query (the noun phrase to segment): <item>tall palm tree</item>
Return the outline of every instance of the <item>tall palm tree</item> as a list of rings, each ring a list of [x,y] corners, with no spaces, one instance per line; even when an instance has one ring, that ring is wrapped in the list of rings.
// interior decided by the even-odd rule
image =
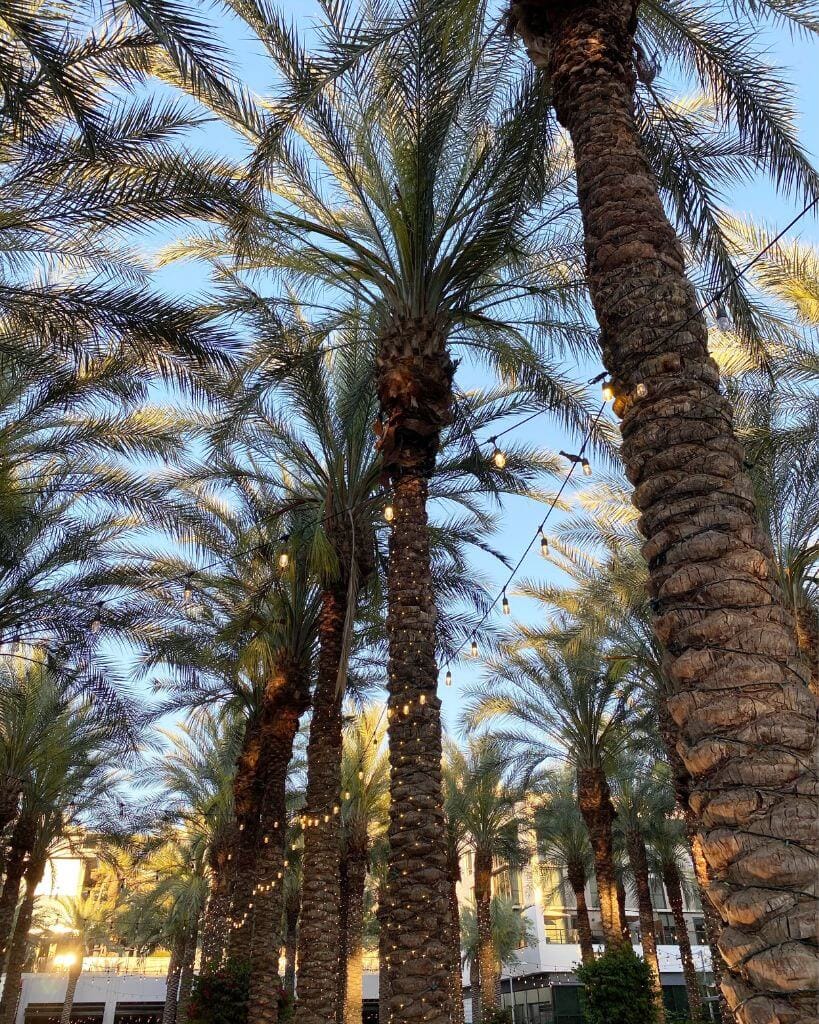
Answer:
[[[499,971],[501,967],[515,965],[518,961],[517,954],[523,946],[530,946],[536,943],[536,932],[529,919],[518,910],[508,898],[497,895],[492,897],[490,911],[492,943],[495,960]],[[480,945],[477,912],[472,904],[466,904],[463,911],[462,942],[465,962],[470,965],[478,960]],[[477,1019],[476,1015],[478,1004],[474,986],[472,992],[472,1004],[473,1020]]]
[[[583,964],[594,960],[593,938],[585,890],[594,870],[594,862],[587,829],[578,807],[575,782],[571,775],[565,771],[546,778],[542,796],[543,802],[534,815],[539,856],[565,874],[575,899],[579,942]]]
[[[508,766],[513,756],[509,745],[491,734],[471,738],[465,751],[451,743],[447,745],[445,764],[448,817],[459,822],[466,847],[472,851],[474,860],[474,897],[477,931],[477,993],[473,991],[473,1020],[484,1022],[491,1020],[499,1006],[499,967],[493,942],[491,912],[493,880],[499,866],[513,867],[525,861],[526,851],[521,834],[522,823],[518,815],[518,803],[523,794],[508,781]]]
[[[722,986],[741,1023],[811,1012],[804,992],[816,970],[817,953],[796,923],[814,916],[814,897],[806,894],[803,880],[815,872],[815,845],[802,824],[813,815],[800,810],[811,792],[816,729],[815,700],[808,690],[789,615],[771,563],[771,548],[762,529],[716,367],[708,353],[708,329],[697,295],[686,276],[682,248],[663,207],[638,127],[638,77],[652,81],[644,54],[653,46],[668,55],[684,53],[724,112],[726,120],[780,179],[815,198],[818,183],[803,154],[764,101],[783,96],[776,78],[757,56],[747,36],[768,17],[786,17],[810,25],[810,16],[777,4],[746,2],[732,5],[730,22],[720,20],[721,5],[701,5],[681,17],[668,4],[593,0],[567,5],[524,0],[511,6],[511,22],[546,75],[556,115],[571,137],[586,235],[589,289],[602,332],[603,357],[620,393],[624,460],[642,518],[657,631],[667,650],[668,675],[674,691],[671,707],[680,727],[679,744],[692,773],[692,803],[702,824],[713,898],[726,925],[720,946],[731,973]],[[783,826],[766,801],[752,813],[745,807],[745,787],[757,774],[789,823]],[[767,863],[766,884],[790,895],[777,912],[770,908],[754,864]],[[731,909],[736,901],[744,905],[741,927]],[[750,750],[744,737],[749,731],[759,734]],[[784,744],[791,754],[784,762],[775,753]],[[771,936],[795,935],[786,946]],[[768,771],[772,757],[780,764],[775,774]]]
[[[363,1017],[363,952],[365,905],[365,887],[372,847],[386,832],[389,809],[389,777],[388,754],[385,743],[387,726],[385,706],[375,704],[363,707],[349,722],[345,730],[344,752],[341,770],[342,801],[341,806],[341,835],[345,885],[345,932],[343,948],[346,959],[345,968],[343,1011],[343,1024],[361,1024]]]
[[[511,756],[530,779],[556,759],[565,759],[576,775],[578,805],[587,828],[593,852],[604,938],[608,947],[620,946],[628,942],[618,896],[613,824],[616,816],[608,781],[617,759],[632,741],[638,718],[631,697],[634,687],[617,667],[603,662],[599,645],[587,644],[573,651],[561,635],[547,636],[529,633],[502,658],[488,662],[486,678],[467,689],[463,718],[470,729],[490,722],[493,734],[510,745]]]
[[[334,81],[332,104],[313,79],[312,61],[289,25],[262,3],[234,5],[267,50],[284,90],[310,97],[292,119],[285,99],[259,124],[247,115],[233,121],[256,145],[252,165],[262,212],[240,224],[242,269],[280,271],[298,281],[302,298],[308,283],[324,303],[328,288],[353,297],[377,322],[378,433],[383,481],[392,491],[393,520],[389,576],[390,689],[393,744],[390,906],[395,910],[391,963],[393,1013],[402,1020],[421,987],[434,1019],[449,1015],[438,920],[445,915],[446,856],[440,782],[441,735],[426,505],[442,432],[454,420],[452,346],[474,344],[480,360],[513,371],[538,406],[550,405],[572,425],[589,424],[588,407],[578,389],[543,368],[550,333],[582,344],[572,271],[574,229],[559,186],[564,170],[547,164],[548,140],[520,130],[514,112],[527,108],[539,122],[544,100],[531,83],[507,91],[502,70],[508,44],[492,31],[463,18],[456,27],[437,18],[437,5],[410,4],[406,29],[394,35],[389,52],[374,50],[365,74],[352,67]],[[529,260],[536,236],[561,239],[564,261],[544,288],[544,261],[535,275]],[[343,40],[357,29],[353,11],[326,3],[329,36]],[[387,12],[365,7],[363,32],[379,28]],[[198,247],[206,255],[225,246],[209,236]],[[420,802],[425,812],[415,820],[409,806]]]

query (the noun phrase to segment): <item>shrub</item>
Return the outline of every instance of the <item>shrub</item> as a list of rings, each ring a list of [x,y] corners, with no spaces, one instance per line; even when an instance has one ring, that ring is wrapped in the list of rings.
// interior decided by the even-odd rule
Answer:
[[[652,998],[651,979],[648,965],[635,954],[631,947],[606,951],[593,962],[580,966],[576,972],[582,986],[581,997],[585,1024],[657,1024],[656,1008]]]
[[[195,979],[188,1015],[189,1024],[245,1024],[247,1017],[247,1008],[250,974],[249,964],[243,961],[230,961],[217,971],[201,975]]]

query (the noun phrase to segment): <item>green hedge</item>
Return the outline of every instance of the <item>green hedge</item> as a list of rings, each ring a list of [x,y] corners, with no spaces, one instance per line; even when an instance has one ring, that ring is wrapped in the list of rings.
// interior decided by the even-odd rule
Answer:
[[[217,971],[201,975],[195,979],[188,1015],[188,1024],[246,1024],[250,975],[250,965],[242,961],[230,961]],[[284,1024],[291,1019],[294,1013],[293,1000],[284,989],[279,988],[279,1021]]]
[[[646,963],[636,955],[631,947],[606,951],[593,961],[578,968],[577,975],[582,985],[581,1000],[584,1024],[657,1024],[657,1012],[652,996],[650,971]]]

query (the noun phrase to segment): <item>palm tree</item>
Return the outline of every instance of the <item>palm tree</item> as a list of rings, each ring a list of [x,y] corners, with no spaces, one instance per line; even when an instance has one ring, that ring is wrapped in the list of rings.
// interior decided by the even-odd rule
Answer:
[[[561,772],[547,778],[543,791],[543,804],[536,810],[535,825],[539,856],[565,874],[575,899],[581,957],[584,964],[594,960],[592,932],[585,890],[594,870],[594,862],[587,829],[578,807],[575,783],[569,772]]]
[[[351,719],[345,731],[344,752],[341,769],[342,800],[340,817],[341,821],[342,859],[345,867],[345,933],[343,948],[346,957],[344,986],[343,1024],[361,1024],[363,1017],[363,950],[365,903],[365,888],[372,845],[386,833],[389,807],[389,772],[386,745],[386,707],[373,704],[366,706]]]
[[[493,734],[511,747],[511,755],[529,780],[556,758],[564,758],[576,774],[578,805],[589,833],[594,859],[604,936],[607,946],[619,946],[628,942],[619,903],[613,825],[616,816],[608,780],[617,758],[631,743],[638,716],[631,699],[634,687],[617,667],[603,662],[601,648],[590,643],[574,650],[559,633],[551,637],[530,632],[501,659],[489,661],[486,679],[466,690],[464,721],[470,729],[490,722]]]
[[[549,405],[574,426],[591,422],[582,393],[543,368],[548,331],[582,344],[572,271],[574,229],[559,186],[563,171],[547,165],[548,140],[521,131],[515,112],[526,109],[539,121],[544,99],[531,83],[507,93],[501,68],[509,45],[483,26],[474,31],[467,17],[454,27],[437,17],[437,5],[409,4],[407,28],[395,35],[388,53],[372,49],[366,73],[351,67],[334,81],[332,104],[313,79],[312,64],[292,29],[264,5],[250,2],[236,7],[267,50],[284,89],[310,98],[291,119],[286,98],[266,121],[233,114],[236,127],[257,143],[252,164],[262,210],[239,225],[242,239],[240,269],[282,271],[324,298],[328,288],[352,297],[376,321],[379,452],[384,483],[390,487],[393,515],[389,577],[390,690],[393,744],[390,906],[395,906],[395,943],[391,963],[393,1012],[402,1018],[416,988],[422,984],[435,1014],[449,1013],[438,920],[446,915],[444,892],[447,873],[440,777],[441,739],[435,652],[435,625],[426,505],[442,434],[454,418],[452,344],[471,345],[493,367],[515,372],[535,406]],[[564,261],[544,288],[542,260],[535,275],[529,259],[536,237],[561,238]],[[354,32],[356,15],[326,4],[329,34],[341,40]],[[381,27],[387,12],[364,8],[365,33]],[[225,245],[210,235],[197,246],[201,254],[222,253]],[[413,828],[410,804],[425,808]],[[559,327],[564,301],[569,326]],[[523,329],[507,326],[517,317]]]
[[[532,946],[536,941],[536,933],[530,921],[517,909],[509,899],[497,895],[492,897],[490,912],[492,943],[495,960],[498,967],[513,965],[517,963],[517,953],[524,946]],[[470,965],[476,962],[479,954],[478,919],[474,906],[466,904],[463,911],[462,942],[465,962]],[[477,1006],[475,989],[473,986],[472,993],[473,1021],[477,1019],[475,1015]]]
[[[638,76],[651,81],[644,54],[651,45],[668,54],[686,53],[707,88],[717,96],[727,119],[765,167],[815,197],[817,181],[800,149],[763,104],[774,94],[782,101],[780,84],[750,49],[734,18],[752,30],[769,16],[783,17],[780,4],[734,3],[730,22],[719,21],[719,5],[702,5],[681,19],[663,4],[592,0],[567,6],[524,1],[511,7],[511,23],[548,79],[552,104],[574,147],[580,206],[586,228],[589,288],[602,331],[604,361],[621,396],[615,408],[622,415],[623,457],[641,515],[640,528],[645,537],[656,629],[668,652],[668,673],[673,689],[672,708],[680,727],[679,743],[692,770],[693,797],[710,866],[711,895],[727,924],[733,899],[744,903],[743,926],[725,928],[720,946],[731,973],[722,986],[741,1023],[810,1012],[804,987],[816,964],[816,949],[798,937],[786,948],[765,937],[776,932],[800,935],[796,920],[814,916],[814,897],[805,894],[803,879],[814,871],[801,806],[813,786],[811,762],[816,736],[815,698],[806,690],[807,673],[790,668],[799,658],[791,620],[778,585],[726,399],[720,395],[718,372],[708,353],[708,329],[695,291],[686,277],[682,249],[663,207],[638,129]],[[713,777],[751,780],[757,771],[789,823],[782,827],[765,806],[745,812],[745,782],[713,788]],[[776,929],[752,864],[767,863],[766,884],[787,892]],[[742,738],[751,727],[742,681],[753,679],[752,719],[764,734],[750,751]],[[772,778],[767,767],[784,743],[792,754]],[[800,868],[792,868],[793,847],[805,851]],[[708,736],[714,757],[699,759]],[[727,288],[729,302],[737,297],[737,288]],[[791,7],[794,23],[805,18]]]
[[[651,831],[651,818],[657,799],[658,782],[652,775],[645,759],[633,756],[624,759],[614,778],[614,803],[617,814],[617,827],[623,838],[637,899],[642,950],[650,971],[657,1019],[661,1022],[665,1020],[665,1011],[657,950],[657,935],[652,898],[647,842]]]
[[[508,765],[512,759],[510,747],[494,736],[472,737],[465,752],[453,744],[447,745],[445,767],[448,818],[458,821],[464,840],[464,844],[474,855],[474,897],[477,928],[477,993],[473,991],[473,1021],[490,1021],[499,1006],[499,968],[493,943],[491,921],[492,881],[499,864],[513,867],[525,860],[525,848],[520,835],[521,824],[517,808],[522,793],[508,782]]]

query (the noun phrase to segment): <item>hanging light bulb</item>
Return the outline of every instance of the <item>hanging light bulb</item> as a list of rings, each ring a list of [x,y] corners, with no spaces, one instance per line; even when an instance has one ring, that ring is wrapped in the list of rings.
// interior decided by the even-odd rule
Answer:
[[[101,621],[101,613],[103,605],[103,602],[98,602],[95,614],[90,624],[90,629],[93,634],[99,633],[102,624]]]
[[[284,551],[279,554],[278,563],[280,569],[284,570],[288,568],[289,562],[289,555],[287,551]]]
[[[345,793],[345,797],[346,801],[351,799],[351,794],[350,790],[346,790]]]
[[[585,476],[590,477],[592,474],[592,468],[587,458],[583,457],[581,461],[582,470]]]
[[[358,774],[358,779],[363,781],[364,777],[364,773],[363,769],[359,769]]]
[[[503,596],[502,607],[502,611],[504,615],[510,615],[510,605],[504,589]]]
[[[390,523],[394,521],[395,513],[394,508],[392,504],[388,504],[384,507],[383,514],[384,518],[386,522]]]
[[[445,678],[445,682],[446,686],[452,686],[452,675],[451,670],[448,669]]]
[[[605,401],[610,401],[614,399],[615,393],[614,382],[609,379],[603,382],[602,387],[602,395]]]
[[[470,651],[471,657],[476,658],[478,657],[478,647],[477,643],[474,638],[471,643],[471,649]]]
[[[720,301],[717,306],[716,320],[718,328],[724,332],[730,331],[733,325],[731,318],[724,303]]]
[[[506,467],[507,460],[504,452],[496,446],[493,452],[492,459],[494,464],[497,469],[502,470]]]
[[[540,536],[540,549],[541,555],[545,558],[549,557],[549,549],[548,540],[541,527]]]
[[[192,589],[191,577],[189,574],[186,578],[183,593],[183,605],[188,606],[191,602],[193,590]]]
[[[639,382],[636,386],[634,390],[634,397],[640,399],[646,397],[648,394],[648,386],[643,382]]]

